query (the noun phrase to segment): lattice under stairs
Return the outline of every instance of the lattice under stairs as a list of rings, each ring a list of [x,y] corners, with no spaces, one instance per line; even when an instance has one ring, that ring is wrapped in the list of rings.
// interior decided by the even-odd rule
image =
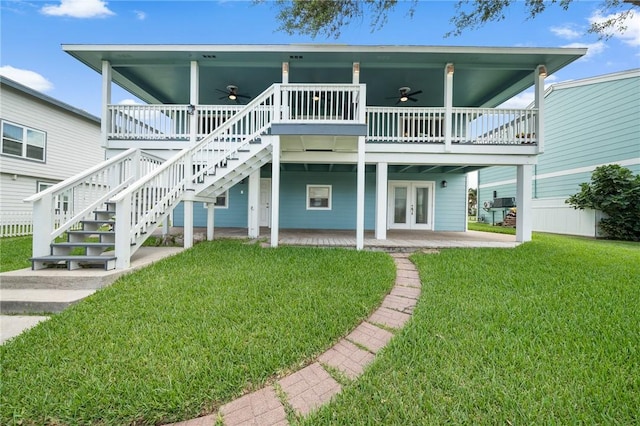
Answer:
[[[115,203],[107,202],[104,210],[94,210],[94,219],[80,220],[81,228],[70,230],[65,233],[66,241],[58,241],[51,244],[51,254],[46,256],[31,257],[32,269],[55,268],[77,269],[82,268],[102,268],[106,270],[114,269],[116,258],[114,250],[115,240],[114,226],[115,222]]]

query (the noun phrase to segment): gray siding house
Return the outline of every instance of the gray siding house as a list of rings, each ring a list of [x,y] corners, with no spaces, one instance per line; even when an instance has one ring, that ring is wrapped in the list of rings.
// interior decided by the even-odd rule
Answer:
[[[640,173],[640,68],[627,71],[555,84],[546,90],[545,97],[546,118],[545,127],[545,149],[538,159],[538,164],[534,166],[532,188],[533,230],[547,232],[597,237],[598,231],[596,225],[600,218],[598,212],[590,210],[576,210],[564,202],[568,197],[578,192],[580,183],[590,181],[591,174],[596,167],[608,164],[616,164],[629,168],[635,173]],[[500,222],[507,209],[494,204],[494,200],[515,197],[516,170],[512,167],[491,167],[480,170],[478,185],[479,218],[487,222]]]
[[[99,118],[45,95],[7,78],[0,76],[0,123],[2,134],[0,146],[0,219],[3,225],[3,234],[7,234],[12,226],[20,224],[21,233],[26,233],[30,228],[32,207],[24,199],[88,168],[105,160],[105,152],[101,145]],[[62,197],[57,199],[56,211],[61,214],[68,210],[71,200]]]

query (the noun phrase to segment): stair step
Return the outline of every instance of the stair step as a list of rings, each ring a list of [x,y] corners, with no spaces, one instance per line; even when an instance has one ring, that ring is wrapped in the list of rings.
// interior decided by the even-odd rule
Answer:
[[[78,269],[85,266],[89,267],[100,266],[106,270],[113,269],[115,266],[116,255],[49,255],[29,258],[32,263],[32,269],[42,269],[48,266],[63,265],[69,270]]]
[[[115,220],[111,218],[109,219],[95,219],[85,220],[81,220],[81,223],[92,224],[115,225]]]
[[[66,290],[44,289],[3,289],[0,295],[0,310],[4,314],[60,312],[69,306],[93,294],[97,290]]]
[[[60,242],[58,243],[52,243],[50,247],[68,247],[72,248],[79,247],[98,247],[107,248],[114,247],[114,243],[94,242]]]
[[[105,231],[93,230],[95,231],[87,230],[73,230],[67,232],[68,234],[83,235],[83,234],[88,236],[93,235],[109,235],[114,234],[114,230]]]

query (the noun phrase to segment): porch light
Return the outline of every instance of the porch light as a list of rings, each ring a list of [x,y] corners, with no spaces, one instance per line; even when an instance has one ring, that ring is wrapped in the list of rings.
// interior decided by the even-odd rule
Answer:
[[[541,65],[538,68],[538,70],[539,76],[544,78],[547,77],[547,70],[545,66]]]
[[[360,63],[358,62],[354,62],[353,65],[353,73],[355,74],[359,74],[360,70]]]
[[[288,74],[289,70],[289,63],[287,62],[283,62],[282,65],[282,73],[284,74]]]
[[[447,76],[448,75],[453,75],[454,73],[454,65],[452,64],[447,64],[446,69]]]
[[[441,186],[442,188],[446,188],[447,186],[447,182],[446,180],[442,180],[441,182]]]
[[[320,96],[318,92],[314,92],[313,97],[312,96],[313,101],[318,102],[320,100]]]
[[[229,99],[232,100],[236,100],[237,98],[237,97],[234,93],[230,93],[228,96]]]
[[[196,108],[195,105],[191,104],[189,104],[187,108],[187,114],[189,115],[193,115],[195,111]]]
[[[408,98],[407,96],[403,94],[400,98],[399,97],[400,102],[405,102],[409,99]]]

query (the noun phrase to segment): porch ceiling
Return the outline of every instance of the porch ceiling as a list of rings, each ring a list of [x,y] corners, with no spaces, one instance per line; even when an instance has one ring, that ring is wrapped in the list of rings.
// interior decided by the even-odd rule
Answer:
[[[388,173],[391,174],[450,174],[464,174],[475,171],[482,167],[477,166],[469,166],[465,165],[455,166],[431,165],[388,165]],[[357,170],[357,164],[335,164],[313,163],[281,163],[280,170],[287,172],[332,172],[355,173]],[[376,165],[368,164],[365,167],[365,173],[376,173]],[[263,166],[268,174],[271,170],[271,164]]]
[[[533,85],[532,73],[537,65],[544,64],[550,74],[574,61],[586,53],[586,49],[575,48],[448,47],[444,46],[358,46],[318,45],[64,45],[62,49],[100,74],[102,60],[108,60],[113,66],[113,81],[148,103],[189,104],[190,61],[198,61],[200,69],[200,104],[217,104],[229,102],[219,91],[231,84],[238,86],[239,93],[255,97],[273,83],[281,81],[281,62],[290,62],[289,81],[293,83],[352,83],[352,62],[360,62],[360,82],[367,85],[367,105],[394,106],[399,87],[407,86],[414,90],[422,90],[418,102],[399,105],[427,107],[443,105],[443,79],[445,64],[454,63],[454,106],[475,106],[494,107]]]

